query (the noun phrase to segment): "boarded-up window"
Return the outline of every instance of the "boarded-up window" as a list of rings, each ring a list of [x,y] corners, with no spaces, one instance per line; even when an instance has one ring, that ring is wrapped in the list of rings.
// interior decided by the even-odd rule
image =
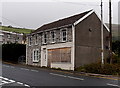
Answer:
[[[47,63],[54,62],[71,62],[71,48],[67,47],[65,48],[49,49],[48,52],[48,60],[49,62]]]
[[[62,48],[60,49],[61,57],[61,62],[70,62],[71,60],[71,48]]]

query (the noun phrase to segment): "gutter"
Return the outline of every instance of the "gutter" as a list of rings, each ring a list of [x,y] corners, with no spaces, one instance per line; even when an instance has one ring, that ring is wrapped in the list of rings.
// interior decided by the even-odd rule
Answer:
[[[67,24],[69,25],[66,25],[54,28],[42,30],[39,31],[34,33],[31,33],[31,35],[33,35],[37,33],[42,33],[44,31],[48,31],[52,30],[59,29],[67,27],[72,26],[72,24]],[[37,30],[38,30],[38,29],[37,28]]]

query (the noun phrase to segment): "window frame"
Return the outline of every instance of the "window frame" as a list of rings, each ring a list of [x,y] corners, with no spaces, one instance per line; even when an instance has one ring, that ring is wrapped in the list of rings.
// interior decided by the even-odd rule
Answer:
[[[38,45],[38,35],[35,35],[35,45]]]
[[[32,44],[32,37],[28,37],[29,46],[33,45]]]
[[[55,43],[56,41],[56,31],[54,30],[52,31],[50,31],[50,41],[51,43]],[[54,33],[54,37],[53,39],[52,33]],[[53,42],[53,40],[54,40],[54,41]]]
[[[40,61],[40,57],[39,54],[40,56],[39,49],[33,49],[33,57],[32,58],[33,62],[39,62]]]
[[[7,34],[7,38],[10,39],[11,37],[11,35],[9,34]]]
[[[61,36],[61,42],[66,42],[67,41],[67,28],[62,29],[60,30]],[[63,30],[65,30],[66,32],[66,40],[63,40],[64,36],[63,38]]]
[[[44,32],[43,35],[43,44],[47,44],[47,32]],[[45,38],[46,39],[46,43],[45,40]],[[46,34],[46,38],[45,37]]]

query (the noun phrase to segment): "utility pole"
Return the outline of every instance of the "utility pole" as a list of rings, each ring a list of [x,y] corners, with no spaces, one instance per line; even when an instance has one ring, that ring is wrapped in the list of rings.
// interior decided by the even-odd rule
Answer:
[[[112,11],[111,6],[111,0],[109,0],[109,27],[110,31],[109,35],[110,39],[110,44],[109,42],[110,46],[110,53],[109,51],[110,57],[110,64],[112,64],[112,13],[111,9]]]
[[[103,4],[102,0],[101,1],[101,66],[105,65],[104,64],[104,47],[103,34]]]

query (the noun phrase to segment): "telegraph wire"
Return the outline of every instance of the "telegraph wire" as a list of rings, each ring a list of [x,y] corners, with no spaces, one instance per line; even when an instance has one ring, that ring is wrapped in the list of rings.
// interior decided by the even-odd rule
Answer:
[[[23,26],[19,24],[8,19],[6,17],[0,16],[2,18],[11,23],[16,25],[17,26],[25,28]]]

